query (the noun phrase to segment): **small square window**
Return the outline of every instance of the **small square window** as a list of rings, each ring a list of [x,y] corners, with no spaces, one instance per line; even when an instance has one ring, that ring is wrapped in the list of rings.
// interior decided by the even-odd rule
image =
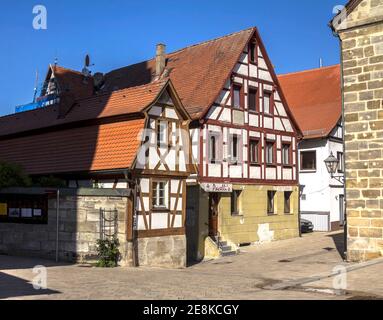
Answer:
[[[168,183],[164,181],[155,181],[157,182],[153,182],[153,207],[156,208],[168,208]]]
[[[316,151],[302,151],[300,156],[301,160],[301,164],[300,165],[301,171],[316,171]]]

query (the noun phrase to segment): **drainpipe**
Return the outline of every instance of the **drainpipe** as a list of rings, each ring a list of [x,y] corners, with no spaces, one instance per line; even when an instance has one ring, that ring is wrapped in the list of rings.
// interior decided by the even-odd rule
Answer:
[[[343,151],[344,155],[343,159],[344,177],[344,188],[343,186],[344,192],[344,259],[347,260],[348,245],[347,241],[348,239],[347,206],[347,200],[346,185],[347,177],[346,172],[347,174],[346,161],[346,155],[345,132],[345,112],[344,89],[344,74],[343,70],[344,62],[342,52],[343,45],[342,40],[330,21],[330,28],[332,29],[333,35],[339,39],[340,47],[340,56],[341,78],[341,84],[342,118],[342,129]]]
[[[57,190],[56,208],[56,263],[59,262],[59,220],[60,202],[60,189]]]

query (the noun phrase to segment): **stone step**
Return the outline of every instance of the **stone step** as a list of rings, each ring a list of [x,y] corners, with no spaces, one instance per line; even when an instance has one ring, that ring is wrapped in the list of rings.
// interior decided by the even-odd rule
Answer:
[[[228,241],[220,241],[219,244],[220,247],[223,247],[228,245],[227,242]]]
[[[235,251],[224,251],[226,252],[222,252],[221,255],[222,257],[233,256],[237,255],[237,252]]]
[[[224,246],[220,246],[220,249],[224,252],[233,251],[231,246],[225,245]]]

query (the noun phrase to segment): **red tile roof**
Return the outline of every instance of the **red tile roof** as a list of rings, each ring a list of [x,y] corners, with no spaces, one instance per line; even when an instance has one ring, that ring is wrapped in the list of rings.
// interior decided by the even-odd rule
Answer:
[[[167,84],[169,80],[161,80],[146,85],[124,89],[113,92],[96,95],[86,99],[80,100],[75,104],[65,117],[61,118],[58,117],[58,105],[50,106],[43,108],[2,117],[0,117],[0,137],[4,136],[48,127],[52,127],[86,120],[99,119],[114,116],[138,113],[153,103],[158,97]]]
[[[341,118],[342,114],[341,83],[341,74],[339,65],[317,69],[287,74],[278,76],[284,94],[288,102],[289,106],[303,133],[305,139],[327,137],[335,127]]]
[[[199,118],[204,111],[213,104],[220,92],[248,42],[256,31],[256,28],[251,28],[222,37],[185,48],[167,55],[167,69],[170,70],[170,77],[183,104],[191,116],[195,119]],[[155,74],[155,60],[153,59],[119,69],[106,74],[106,90],[111,90],[149,83],[153,78]]]
[[[59,85],[60,91],[65,94],[69,94],[76,100],[87,98],[93,95],[94,91],[93,78],[89,77],[87,80],[82,73],[59,66],[50,66],[55,76],[55,78]]]
[[[144,127],[145,121],[142,111],[154,103],[160,96],[162,92],[170,84],[169,80],[161,80],[142,86],[134,87],[96,96],[78,101],[67,114],[64,118],[59,118],[57,105],[0,118],[0,160],[13,162],[22,166],[28,174],[50,174],[84,172],[130,168],[134,162],[141,141],[138,137],[140,132]],[[112,123],[95,123],[87,121],[132,114],[135,120],[119,119]],[[40,130],[49,128],[48,132]]]
[[[145,119],[136,120],[82,127],[57,131],[36,135],[31,135],[14,139],[0,140],[0,159],[4,161],[9,161],[21,165],[28,174],[45,174],[95,171],[117,169],[125,169],[131,167],[135,159],[141,140],[139,139],[141,130],[144,128]]]

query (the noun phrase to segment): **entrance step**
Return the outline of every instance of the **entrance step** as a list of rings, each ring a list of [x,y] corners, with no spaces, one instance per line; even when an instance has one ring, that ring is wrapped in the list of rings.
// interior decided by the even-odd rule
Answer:
[[[232,247],[227,245],[221,245],[220,248],[222,251],[223,252],[225,252],[232,251]]]
[[[221,255],[222,257],[233,256],[237,255],[237,251],[224,251],[226,252],[221,252]]]
[[[230,245],[229,245],[227,241],[223,240],[222,237],[216,236],[218,237],[211,237],[214,242],[219,250],[221,258],[222,257],[233,256],[238,254],[240,252],[235,248],[234,248]]]

